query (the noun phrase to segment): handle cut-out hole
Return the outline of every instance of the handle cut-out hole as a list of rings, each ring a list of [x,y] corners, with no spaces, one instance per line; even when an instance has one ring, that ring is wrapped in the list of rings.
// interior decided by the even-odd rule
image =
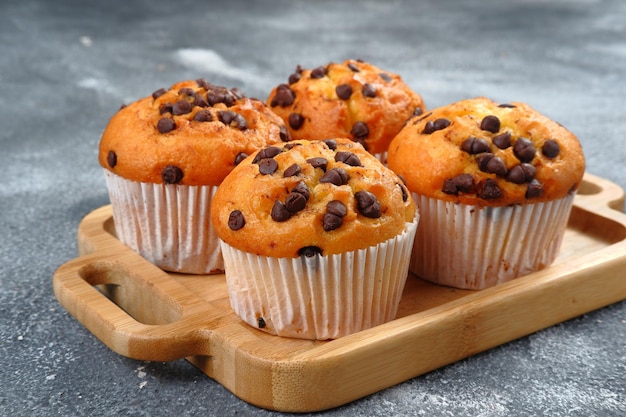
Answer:
[[[600,185],[596,184],[583,180],[580,185],[579,189],[577,190],[577,194],[582,195],[593,195],[601,193],[603,189]]]
[[[79,274],[82,278],[134,319],[142,324],[159,325],[175,322],[181,318],[182,314],[181,306],[165,294],[161,293],[156,287],[145,281],[132,276],[130,272],[120,264],[107,262],[95,262],[81,267]]]

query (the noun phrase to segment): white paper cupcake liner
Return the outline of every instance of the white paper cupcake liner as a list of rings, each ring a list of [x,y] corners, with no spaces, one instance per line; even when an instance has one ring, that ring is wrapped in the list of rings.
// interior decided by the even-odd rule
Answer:
[[[334,339],[387,322],[395,318],[407,277],[410,256],[418,221],[417,217],[413,223],[407,223],[403,233],[376,246],[350,252],[325,256],[290,258],[275,258],[248,253],[221,242],[225,261],[226,277],[231,305],[235,313],[246,323],[269,333],[281,336],[317,340]]]
[[[437,200],[412,193],[421,215],[410,265],[411,272],[426,280],[439,284],[453,287],[479,290],[499,284],[544,268],[550,265],[557,257],[574,199],[574,193],[556,201],[503,207],[480,207]]]
[[[223,272],[224,266],[218,238],[210,223],[210,207],[213,196],[218,187],[214,186],[190,186],[171,184],[156,184],[131,181],[104,169],[118,239],[152,263],[165,270],[184,273],[205,274]]]

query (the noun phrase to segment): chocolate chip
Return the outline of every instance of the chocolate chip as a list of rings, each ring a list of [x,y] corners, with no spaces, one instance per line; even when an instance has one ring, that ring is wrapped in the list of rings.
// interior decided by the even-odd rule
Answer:
[[[245,223],[245,219],[241,211],[239,210],[234,210],[230,213],[228,221],[228,225],[231,230],[236,231],[244,227]]]
[[[414,110],[412,115],[414,116],[418,116],[422,114],[423,114],[423,109],[420,107],[416,107]]]
[[[283,171],[283,177],[289,177],[298,175],[301,171],[301,169],[299,165],[294,163]]]
[[[444,129],[450,125],[451,123],[451,121],[449,119],[445,118],[439,118],[434,121],[434,129],[436,130],[440,130]]]
[[[275,107],[278,106],[283,107],[287,107],[294,103],[295,95],[293,91],[287,84],[281,84],[277,86],[275,95],[271,102],[271,107]]]
[[[490,178],[486,178],[486,179],[480,182],[477,186],[477,196],[483,199],[496,199],[501,197],[503,193],[495,180]]]
[[[175,115],[182,115],[191,112],[192,108],[192,106],[188,101],[184,100],[178,100],[172,107],[172,114]]]
[[[395,183],[400,187],[401,190],[403,203],[404,201],[405,203],[408,199],[408,192],[405,186],[399,183]]]
[[[291,213],[287,209],[283,203],[278,200],[276,200],[272,208],[271,213],[271,217],[274,221],[279,222],[283,222],[287,220],[291,217]]]
[[[244,131],[248,128],[247,123],[245,119],[242,115],[230,110],[226,110],[218,112],[218,119],[223,123],[228,126]]]
[[[514,155],[522,162],[530,162],[535,156],[536,152],[535,148],[533,144],[529,139],[523,137],[519,137],[515,142],[513,146]]]
[[[422,133],[425,134],[431,134],[435,132],[436,131],[444,129],[449,126],[451,123],[450,119],[444,118],[439,118],[435,120],[427,122]]]
[[[327,139],[322,141],[328,146],[328,148],[332,150],[336,150],[337,148],[337,144],[336,140],[332,139]]]
[[[204,78],[200,78],[195,80],[197,85],[200,87],[206,89],[207,91],[210,87],[209,83]]]
[[[191,103],[192,102],[188,99],[190,98],[194,98],[195,100],[196,92],[191,88],[186,87],[184,88],[183,88],[178,91],[179,97],[181,97],[181,101],[187,101],[190,105]]]
[[[226,94],[224,97],[223,103],[228,107],[229,107],[233,106],[236,102],[236,98],[234,96]]]
[[[543,193],[543,186],[538,180],[534,179],[532,181],[528,183],[527,190],[525,196],[527,198],[535,198],[541,196]]]
[[[355,197],[357,202],[357,210],[364,216],[370,218],[379,218],[381,215],[381,208],[376,196],[372,193],[368,191],[359,191],[355,193]]]
[[[162,178],[165,184],[177,184],[182,180],[183,176],[183,171],[179,167],[172,165],[167,165],[162,171]]]
[[[509,132],[504,132],[504,133],[497,135],[492,138],[492,142],[500,149],[506,149],[511,146],[511,133]]]
[[[498,176],[503,177],[506,175],[507,171],[506,165],[502,158],[497,156],[493,156],[495,157],[490,158],[485,167],[486,172],[495,174]]]
[[[243,160],[249,156],[247,153],[241,152],[236,155],[234,163],[237,165],[243,161]]]
[[[231,93],[235,99],[241,99],[245,97],[245,95],[236,87],[230,90]]]
[[[164,103],[160,105],[159,110],[159,114],[162,115],[165,113],[171,113],[172,111],[172,107],[171,103],[167,102],[169,103]]]
[[[392,81],[392,77],[389,75],[385,73],[379,73],[380,78],[387,82],[388,82]]]
[[[343,217],[330,212],[326,212],[322,218],[322,226],[325,231],[330,231],[334,230],[338,228],[342,225],[343,221]]]
[[[350,133],[354,138],[359,139],[364,139],[368,137],[369,135],[369,129],[366,123],[361,121],[357,121],[353,126],[350,132]]]
[[[552,139],[549,139],[543,144],[542,149],[542,154],[547,157],[552,159],[558,155],[560,151],[560,148],[559,143]]]
[[[301,79],[301,73],[292,73],[288,78],[288,82],[289,84],[293,84],[297,82]]]
[[[344,151],[340,151],[336,153],[335,157],[335,161],[338,162],[342,162],[348,165],[353,166],[362,166],[361,162],[357,155],[351,152]]]
[[[536,173],[536,169],[533,165],[526,163],[522,163],[511,168],[508,172],[506,176],[507,181],[517,184],[522,184],[530,181],[534,179]]]
[[[157,123],[157,128],[160,133],[167,133],[175,129],[176,125],[173,119],[169,118],[161,118]]]
[[[256,155],[252,162],[253,163],[257,163],[261,160],[267,158],[274,158],[274,157],[282,152],[281,148],[274,146],[268,146],[268,147],[261,149]]]
[[[314,79],[318,79],[323,78],[326,74],[326,68],[322,66],[321,66],[312,70],[310,74],[310,77]]]
[[[351,62],[347,64],[347,66],[351,71],[356,72],[360,72],[360,71],[357,65]]]
[[[181,88],[178,92],[179,95],[185,95],[190,97],[195,95],[195,91],[192,89],[188,87],[183,87],[185,88]]]
[[[225,100],[225,95],[222,93],[217,92],[213,91],[211,91],[207,93],[207,99],[208,103],[212,106],[219,103],[223,103]]]
[[[200,122],[208,122],[212,121],[212,117],[211,113],[207,110],[199,110],[194,116],[194,120]]]
[[[222,103],[229,107],[235,104],[238,96],[243,97],[243,94],[238,92],[234,92],[223,87],[215,86],[211,85],[207,90],[207,100],[210,105],[213,106],[219,103]]]
[[[474,177],[470,174],[462,174],[445,180],[442,188],[442,192],[449,194],[458,195],[460,192],[465,193],[471,193],[474,189]]]
[[[339,84],[335,89],[335,91],[337,95],[340,99],[345,100],[349,99],[353,92],[352,87],[348,84]]]
[[[362,92],[363,96],[367,97],[372,98],[376,97],[376,87],[368,83],[364,83],[362,88]]]
[[[326,206],[326,208],[327,212],[339,217],[344,217],[347,213],[347,208],[341,201],[337,200],[331,200],[333,201],[328,202]]]
[[[214,84],[209,84],[209,88],[207,88],[207,92],[213,92],[223,94],[227,94],[229,90],[222,86],[212,85]]]
[[[259,167],[259,172],[264,175],[270,175],[274,173],[277,169],[278,168],[278,164],[275,159],[271,158],[263,158],[265,159],[261,159],[258,163]]]
[[[461,145],[461,149],[471,155],[474,155],[490,151],[489,143],[485,140],[480,138],[471,137],[464,140]]]
[[[307,199],[301,194],[297,192],[292,192],[287,195],[285,202],[285,207],[291,214],[296,213],[304,209],[306,205]]]
[[[266,327],[266,323],[264,319],[261,317],[259,317],[258,320],[258,328],[261,329],[262,329]]]
[[[160,88],[152,93],[152,98],[155,99],[156,99],[166,93],[168,91],[164,88]]]
[[[111,150],[110,150],[107,155],[107,162],[110,168],[114,168],[117,164],[117,156],[115,152]]]
[[[283,148],[283,149],[287,151],[299,146],[302,146],[302,144],[293,142],[289,142],[291,143],[286,143]]]
[[[489,115],[482,119],[480,126],[481,130],[488,131],[492,133],[496,133],[500,130],[500,126],[501,124],[499,118],[493,115]]]
[[[334,168],[329,170],[320,178],[319,183],[330,183],[339,186],[346,184],[349,180],[349,176],[345,170],[341,168]]]
[[[228,110],[218,111],[218,117],[219,121],[220,121],[226,125],[230,125],[234,120],[237,115],[238,114],[233,111]]]
[[[291,191],[291,193],[298,193],[304,196],[307,202],[310,196],[310,192],[307,186],[304,182],[305,181],[300,181]]]
[[[477,158],[477,162],[479,167],[481,171],[495,174],[498,176],[505,176],[507,173],[507,169],[505,164],[502,158],[498,157],[491,153],[482,153]]]
[[[297,130],[301,128],[304,122],[304,118],[301,114],[297,113],[291,113],[288,118],[288,120],[289,124],[292,129]]]
[[[322,226],[325,232],[326,231],[330,231],[334,230],[338,228],[342,225],[343,221],[344,220],[340,217],[334,214],[328,212],[323,215],[322,220]]]
[[[316,157],[308,159],[307,158],[307,163],[308,163],[314,167],[312,168],[320,168],[324,171],[326,171],[328,162],[326,158],[320,157]]]
[[[286,127],[281,125],[279,128],[279,136],[282,142],[287,142],[292,139],[291,138],[289,133]]]
[[[207,92],[219,91],[224,89],[223,87],[217,86],[207,82],[208,83],[203,83],[203,89],[204,87]]]
[[[503,108],[516,108],[516,106],[511,104],[505,103],[501,104],[499,104],[498,107]]]
[[[202,95],[198,94],[196,94],[194,98],[194,103],[193,101],[194,106],[203,107],[201,108],[208,107],[208,105],[209,105],[207,100]]]
[[[242,131],[246,131],[248,127],[247,122],[243,115],[239,114],[236,114],[236,115],[232,122],[231,123],[231,127],[233,127],[237,128]]]
[[[311,258],[309,257],[314,257],[317,255],[322,255],[322,249],[316,246],[305,246],[307,247],[300,248],[298,251],[298,255],[301,256]]]

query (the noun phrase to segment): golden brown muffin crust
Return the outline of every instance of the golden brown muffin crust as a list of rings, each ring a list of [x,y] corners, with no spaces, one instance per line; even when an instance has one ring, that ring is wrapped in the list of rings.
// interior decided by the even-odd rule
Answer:
[[[388,154],[388,166],[404,178],[409,189],[415,193],[438,199],[476,205],[499,206],[547,201],[561,198],[579,187],[585,168],[585,163],[581,145],[578,140],[570,131],[523,103],[498,104],[484,97],[478,97],[438,108],[425,115],[412,118],[391,143]]]
[[[174,183],[188,185],[218,185],[237,163],[256,150],[271,144],[277,144],[290,138],[282,120],[273,113],[260,101],[243,97],[236,89],[231,90],[210,84],[203,79],[178,82],[168,89],[157,90],[153,94],[122,108],[111,118],[101,138],[99,153],[99,161],[102,166],[129,180],[154,183]]]
[[[219,237],[234,248],[255,254],[274,257],[294,257],[316,253],[325,255],[365,248],[385,241],[401,233],[405,227],[405,223],[413,221],[416,209],[410,194],[398,176],[384,166],[360,145],[347,139],[334,139],[325,141],[294,141],[280,147],[270,147],[253,154],[236,167],[220,186],[213,200],[211,216],[213,224]]]
[[[421,96],[414,92],[404,83],[399,75],[388,72],[368,63],[358,60],[348,60],[342,63],[332,63],[313,69],[304,69],[299,66],[289,78],[289,82],[273,88],[267,100],[267,105],[284,120],[293,139],[321,139],[343,137],[358,141],[370,152],[374,154],[385,152],[390,142],[410,116],[422,113],[425,109]]]

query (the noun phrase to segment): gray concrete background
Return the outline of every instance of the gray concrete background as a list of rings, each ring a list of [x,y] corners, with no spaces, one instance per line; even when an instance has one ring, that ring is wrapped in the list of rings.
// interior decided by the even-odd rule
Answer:
[[[424,97],[428,108],[483,94],[501,102],[525,101],[579,135],[587,157],[588,171],[626,187],[626,104],[626,2],[619,0],[407,1],[278,1],[254,2],[144,1],[104,2],[26,0],[0,3],[0,330],[0,415],[15,416],[164,416],[237,415],[268,416],[277,414],[248,405],[184,361],[150,363],[131,360],[111,352],[67,313],[54,298],[50,281],[56,268],[76,256],[76,227],[88,212],[109,202],[96,156],[99,137],[109,118],[122,105],[180,80],[203,77],[216,84],[240,88],[250,96],[265,98],[271,87],[286,80],[297,64],[307,67],[359,57],[398,74]],[[325,413],[330,416],[511,416],[626,416],[626,302],[620,302],[504,345]]]

